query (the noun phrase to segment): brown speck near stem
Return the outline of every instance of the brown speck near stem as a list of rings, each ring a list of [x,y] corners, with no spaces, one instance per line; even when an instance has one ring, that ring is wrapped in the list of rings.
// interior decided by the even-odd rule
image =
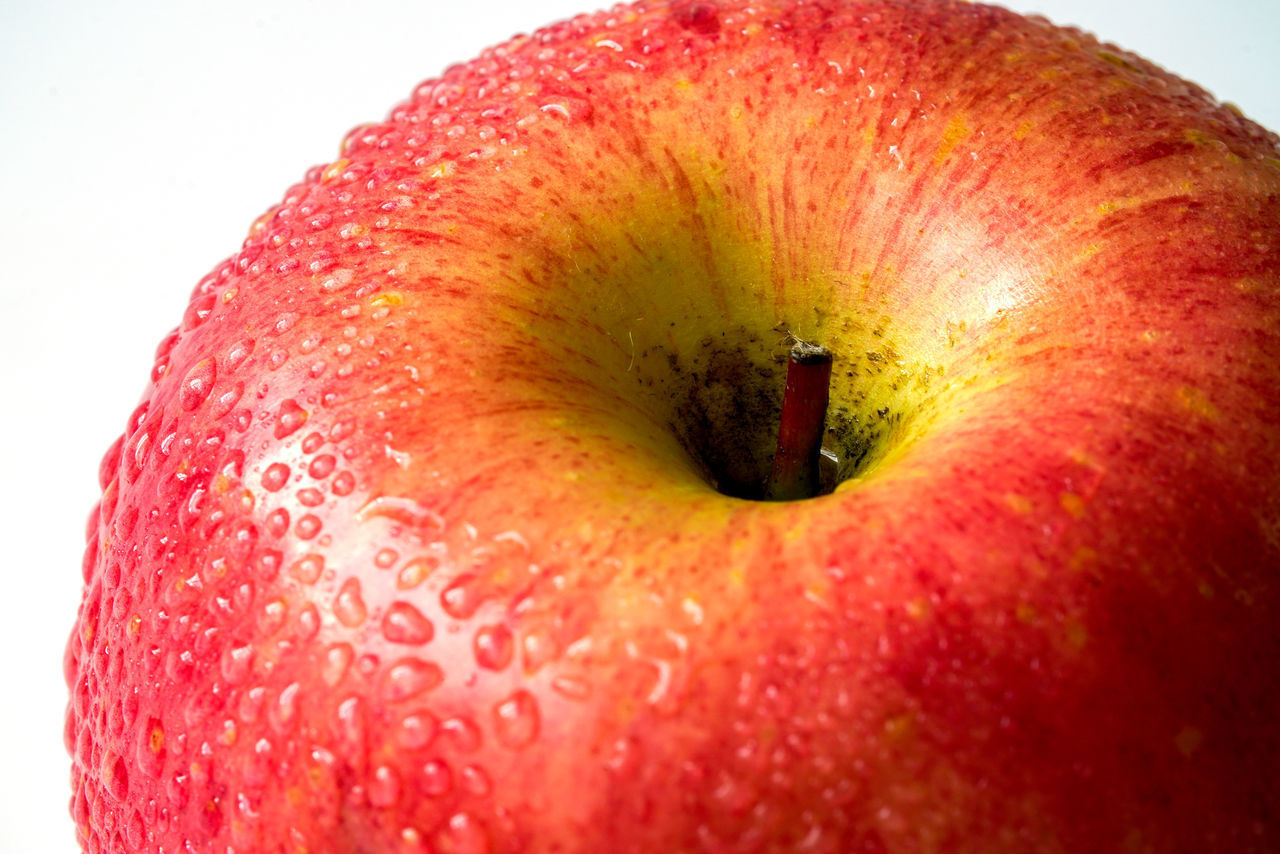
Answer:
[[[832,368],[832,354],[822,346],[797,341],[790,352],[776,451],[765,496],[769,501],[795,500],[817,496],[820,490],[819,468]]]

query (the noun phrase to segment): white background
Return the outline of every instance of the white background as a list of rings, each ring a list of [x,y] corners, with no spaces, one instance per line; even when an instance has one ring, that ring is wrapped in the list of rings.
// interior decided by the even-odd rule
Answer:
[[[64,695],[60,657],[78,604],[84,520],[97,496],[96,464],[140,396],[156,342],[180,319],[188,292],[200,277],[239,246],[249,224],[311,165],[332,160],[342,135],[355,124],[381,118],[420,81],[500,40],[592,7],[592,0],[370,0],[366,2],[222,0],[202,8],[168,0],[0,2],[0,437],[0,802],[0,853],[58,854],[76,849],[68,809],[68,759],[61,744]],[[1009,5],[1083,26],[1197,81],[1269,127],[1280,129],[1280,4],[1273,0],[1028,0]]]

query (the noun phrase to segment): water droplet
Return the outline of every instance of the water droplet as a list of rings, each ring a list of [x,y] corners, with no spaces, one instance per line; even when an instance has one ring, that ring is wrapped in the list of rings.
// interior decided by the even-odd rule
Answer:
[[[297,637],[302,641],[308,640],[315,636],[319,630],[321,621],[318,611],[313,603],[307,601],[300,610],[297,619]]]
[[[466,765],[460,772],[461,787],[468,793],[477,797],[484,797],[492,792],[492,782],[486,771],[478,765]]]
[[[329,431],[329,440],[337,443],[350,436],[354,433],[356,427],[355,420],[351,418],[343,418],[333,424]]]
[[[325,501],[324,494],[318,489],[311,487],[307,487],[298,491],[296,496],[298,501],[305,506],[310,507],[317,507],[322,505]]]
[[[261,481],[263,488],[270,492],[277,492],[287,484],[291,473],[289,466],[280,462],[276,462],[267,467],[262,476]]]
[[[308,434],[303,440],[301,447],[304,454],[315,454],[325,443],[325,438],[320,432],[316,431]]]
[[[261,790],[270,780],[274,766],[274,746],[267,738],[260,738],[255,743],[244,767],[244,773],[243,780],[246,786],[254,790]]]
[[[301,428],[308,418],[308,414],[294,399],[289,399],[282,402],[278,412],[276,425],[274,429],[274,435],[276,439],[283,439],[294,433]]]
[[[272,230],[267,234],[266,241],[269,245],[277,249],[288,244],[293,234],[292,229],[287,226],[280,226]]]
[[[168,802],[176,809],[180,810],[186,807],[189,802],[189,774],[179,772],[170,778],[166,786],[165,793]]]
[[[258,529],[250,522],[246,520],[240,520],[233,524],[229,533],[227,548],[229,556],[238,563],[242,563],[248,560],[256,547],[259,537]]]
[[[377,808],[391,808],[400,800],[402,788],[399,773],[392,767],[388,765],[381,765],[375,768],[367,785],[367,796],[371,805]]]
[[[123,454],[127,479],[131,481],[135,480],[144,468],[155,444],[155,434],[160,428],[160,412],[145,423],[138,427],[136,431],[130,433],[125,445]]]
[[[251,726],[259,721],[265,705],[266,689],[262,686],[255,686],[241,694],[237,707],[237,715],[244,724]]]
[[[278,574],[283,558],[281,553],[277,550],[269,549],[261,552],[258,557],[257,562],[258,573],[261,578],[266,581],[271,581],[275,579]]]
[[[319,213],[311,217],[306,224],[307,228],[312,231],[321,231],[329,227],[332,223],[333,217],[327,213]]]
[[[395,550],[387,548],[379,550],[375,556],[374,562],[377,567],[381,569],[388,569],[392,567],[398,559],[399,555]]]
[[[483,578],[470,573],[461,574],[439,594],[442,608],[449,616],[460,620],[469,618],[474,615],[485,597]]]
[[[538,735],[540,724],[540,714],[537,702],[529,692],[520,689],[496,705],[493,710],[493,717],[496,736],[500,743],[512,749],[520,749],[532,743]]]
[[[193,329],[203,324],[211,314],[216,304],[216,296],[212,292],[193,299],[184,313],[183,328],[187,330]]]
[[[525,671],[531,674],[537,672],[560,654],[560,647],[552,628],[548,626],[534,626],[521,636],[522,665]]]
[[[186,501],[178,506],[178,520],[180,528],[184,533],[192,533],[197,526],[200,520],[203,509],[204,500],[207,493],[207,478],[201,478],[192,483],[186,497]]]
[[[284,536],[288,532],[291,520],[288,511],[283,508],[277,508],[268,515],[266,522],[266,528],[268,533],[277,539]]]
[[[419,585],[429,577],[439,565],[439,560],[433,556],[423,556],[412,559],[399,572],[397,578],[397,587],[402,590],[411,589]]]
[[[448,794],[452,790],[453,784],[453,774],[447,763],[441,760],[434,759],[424,763],[419,780],[419,787],[422,792],[429,797],[441,797]]]
[[[165,675],[172,681],[185,684],[191,681],[194,670],[194,656],[190,650],[175,649],[168,650],[165,656],[164,667]]]
[[[300,683],[293,682],[283,689],[275,702],[269,710],[269,720],[274,729],[282,735],[290,732],[298,721]]]
[[[336,643],[329,646],[325,653],[325,659],[321,673],[323,681],[330,687],[336,686],[345,676],[354,658],[354,649],[349,643]]]
[[[237,382],[215,397],[209,411],[211,418],[218,419],[230,413],[242,396],[244,389],[244,382]]]
[[[224,368],[229,372],[233,372],[241,367],[253,351],[255,343],[253,339],[242,339],[231,346],[224,359]]]
[[[216,367],[214,359],[205,359],[190,369],[184,378],[179,389],[179,401],[183,411],[191,411],[200,406],[210,396],[216,377]]]
[[[399,702],[436,688],[443,682],[443,673],[436,664],[415,658],[404,658],[392,665],[386,673],[383,689],[384,695],[389,702]]]
[[[150,411],[150,405],[148,401],[144,401],[135,408],[129,417],[124,434],[118,441],[122,442],[119,454],[123,460],[131,454],[128,448],[128,440],[143,429],[144,424],[147,423],[147,417]],[[154,417],[150,420],[154,422],[158,420]]]
[[[328,477],[333,471],[336,466],[336,458],[331,454],[323,454],[314,458],[308,467],[308,474],[313,478],[318,480]]]
[[[497,624],[480,627],[473,638],[473,651],[477,665],[488,670],[499,671],[508,666],[512,659],[514,648],[514,640],[512,634],[504,625]]]
[[[309,540],[317,536],[323,525],[322,521],[315,514],[308,514],[299,519],[295,527],[295,532],[298,537],[303,540]]]
[[[401,746],[409,750],[416,750],[425,748],[434,740],[439,728],[438,720],[431,714],[425,711],[418,711],[405,716],[400,723],[397,737]]]
[[[443,828],[437,833],[434,841],[439,850],[452,854],[489,854],[491,849],[488,833],[480,822],[466,812],[459,812],[450,817]]]
[[[340,496],[345,496],[351,494],[355,487],[355,479],[353,474],[348,471],[343,471],[336,476],[331,484],[331,489],[334,494]]]
[[[367,616],[367,608],[361,596],[361,585],[357,578],[351,577],[344,582],[334,601],[333,612],[338,621],[349,628],[356,628],[364,622]]]
[[[348,697],[339,704],[336,712],[338,733],[341,751],[360,773],[367,764],[366,745],[367,728],[364,702],[359,695]]]
[[[479,727],[468,718],[460,717],[454,717],[442,721],[440,725],[440,731],[446,735],[455,750],[464,753],[470,753],[479,749],[483,742],[483,737]]]
[[[433,624],[416,608],[408,602],[399,601],[392,604],[387,610],[382,621],[382,633],[389,642],[410,645],[420,645],[429,642],[434,634]]]
[[[118,801],[126,800],[129,785],[128,772],[123,758],[112,753],[106,753],[102,764],[101,777],[106,790],[110,795]]]
[[[247,241],[238,254],[234,257],[234,266],[237,271],[241,273],[246,272],[261,255],[264,250],[264,245],[260,242],[253,242]],[[233,294],[235,289],[230,290]],[[224,300],[227,298],[224,293]]]
[[[420,831],[412,827],[405,827],[400,832],[398,854],[422,854],[427,851],[425,842]]]
[[[303,584],[314,584],[320,577],[324,569],[325,561],[321,555],[315,554],[308,554],[294,562],[289,569],[289,574]]]
[[[299,314],[295,312],[286,312],[279,317],[272,328],[274,334],[279,335],[289,331],[297,323],[300,318]]]
[[[273,635],[284,626],[284,619],[288,614],[288,608],[284,603],[284,599],[272,599],[262,607],[262,611],[257,619],[257,626],[262,633],[267,636]]]
[[[145,839],[145,829],[142,815],[135,809],[130,816],[126,819],[123,832],[124,840],[130,850],[137,851],[142,850]]]
[[[221,665],[221,672],[223,677],[230,686],[238,685],[244,682],[252,671],[255,653],[254,648],[250,645],[246,645],[228,649],[223,655]]]

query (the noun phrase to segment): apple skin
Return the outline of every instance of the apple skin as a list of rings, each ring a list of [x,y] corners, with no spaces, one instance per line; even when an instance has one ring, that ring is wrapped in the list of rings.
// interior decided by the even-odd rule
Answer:
[[[144,400],[101,465],[102,501],[89,520],[84,599],[66,654],[74,816],[85,852],[972,852],[1278,852],[1280,833],[1280,140],[1188,83],[1088,36],[992,7],[944,2],[723,2],[622,5],[514,40],[423,85],[384,122],[354,130],[334,164],[317,168],[253,225],[242,249],[197,285],[181,326],[161,344]],[[787,333],[834,351],[831,442],[846,462],[835,493],[795,503],[740,500],[711,487],[749,482],[769,454]]]

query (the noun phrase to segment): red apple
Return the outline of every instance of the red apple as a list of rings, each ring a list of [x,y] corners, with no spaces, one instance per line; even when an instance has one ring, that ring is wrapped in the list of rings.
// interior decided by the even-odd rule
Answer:
[[[66,658],[75,819],[86,852],[468,852],[982,852],[1277,852],[1280,838],[1280,140],[1190,84],[1094,38],[986,5],[900,0],[726,0],[624,5],[513,40],[423,85],[384,122],[354,130],[335,163],[317,168],[254,224],[242,249],[197,285],[182,325],[161,344],[143,401],[101,466],[103,498],[88,525],[84,600]],[[824,441],[837,483],[832,493],[766,502],[790,344],[816,342],[834,357]]]

